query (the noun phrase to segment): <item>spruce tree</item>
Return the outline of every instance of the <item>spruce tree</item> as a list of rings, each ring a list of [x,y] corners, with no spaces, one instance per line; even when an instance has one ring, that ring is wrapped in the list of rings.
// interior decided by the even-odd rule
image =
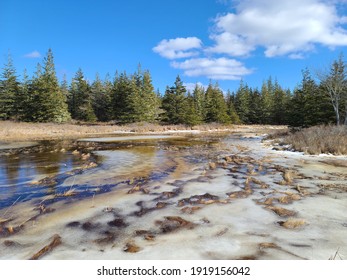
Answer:
[[[209,123],[213,122],[222,123],[229,123],[230,119],[227,113],[227,108],[223,93],[220,89],[217,83],[213,87],[210,81],[210,83],[205,94],[205,106],[206,114],[205,121]]]
[[[112,91],[112,110],[114,115],[114,119],[118,122],[123,123],[129,123],[134,121],[134,109],[133,105],[135,99],[133,93],[136,88],[136,82],[134,78],[129,78],[125,72],[119,75],[117,74],[114,80]]]
[[[235,98],[235,103],[234,103],[236,111],[242,123],[246,124],[249,123],[249,114],[250,94],[250,90],[247,84],[245,84],[241,79],[240,85],[236,93]]]
[[[17,118],[19,108],[18,107],[19,96],[20,92],[19,87],[19,83],[17,80],[16,71],[13,65],[13,62],[10,53],[8,55],[7,62],[3,69],[2,78],[0,82],[0,119],[6,120],[8,119]]]
[[[85,80],[84,75],[80,68],[76,73],[72,81],[70,88],[70,94],[69,107],[71,115],[73,119],[82,121],[93,122],[97,120],[92,105],[92,99],[90,87],[87,81]]]
[[[231,94],[230,90],[228,90],[226,98],[227,112],[228,115],[232,124],[240,124],[241,122],[241,121],[236,111],[234,104],[234,94]]]
[[[166,89],[164,96],[162,100],[162,107],[164,111],[163,118],[164,121],[171,124],[181,124],[185,122],[185,113],[186,105],[185,101],[186,95],[186,89],[183,85],[183,83],[178,75],[177,75],[174,86]]]
[[[288,122],[288,106],[290,97],[290,93],[285,91],[280,86],[277,81],[275,81],[274,88],[273,102],[272,115],[272,124],[280,125],[287,124]]]
[[[44,63],[42,69],[40,65],[39,65],[31,86],[30,92],[32,103],[31,101],[32,120],[38,122],[55,122],[59,123],[64,122],[70,120],[70,114],[69,114],[65,96],[61,91],[56,75],[52,50],[48,49],[47,55],[44,59]]]
[[[152,123],[157,121],[159,116],[159,105],[160,105],[158,96],[157,95],[154,90],[150,73],[148,70],[143,73],[143,76],[141,86],[141,95],[140,93],[141,101],[141,107],[140,105],[141,110],[140,119],[141,121],[150,122]]]
[[[195,100],[193,95],[189,92],[188,93],[184,101],[183,106],[185,109],[185,114],[183,123],[191,127],[192,128],[196,125],[201,124],[203,120],[201,116],[198,111],[198,105]]]
[[[261,123],[264,124],[271,124],[272,120],[273,97],[273,89],[271,76],[266,83],[265,80],[262,85],[261,92],[261,102]]]
[[[112,119],[110,112],[111,108],[111,88],[112,86],[108,78],[104,83],[101,79],[97,73],[94,81],[91,86],[92,105],[93,109],[98,121],[108,121]]]
[[[195,110],[198,118],[199,120],[200,118],[201,122],[205,119],[206,115],[205,117],[205,91],[203,87],[196,84],[192,94],[192,97],[194,101],[195,106]]]
[[[251,124],[261,124],[262,122],[262,106],[261,101],[262,101],[261,97],[261,93],[257,90],[259,89],[250,89],[250,100],[249,107],[248,122]]]

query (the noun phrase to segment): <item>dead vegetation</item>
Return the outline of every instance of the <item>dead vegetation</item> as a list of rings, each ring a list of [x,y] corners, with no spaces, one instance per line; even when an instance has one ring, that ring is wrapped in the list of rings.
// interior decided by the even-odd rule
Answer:
[[[306,226],[306,221],[302,219],[298,219],[290,218],[286,221],[279,221],[278,224],[283,227],[287,229],[296,229],[304,226],[305,224]]]
[[[322,153],[338,155],[347,155],[347,126],[326,126],[322,125],[303,129],[294,133],[290,134],[282,139],[283,144],[289,144],[293,150],[302,152],[310,154],[322,154]]]
[[[36,253],[31,257],[30,256],[30,260],[37,260],[43,256],[50,252],[55,248],[62,244],[61,237],[57,234],[52,237],[52,240],[48,245],[44,246],[41,250]]]

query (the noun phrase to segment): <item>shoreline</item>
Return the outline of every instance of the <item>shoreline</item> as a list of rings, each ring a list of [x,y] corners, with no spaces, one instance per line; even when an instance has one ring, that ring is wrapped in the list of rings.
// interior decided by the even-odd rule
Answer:
[[[206,124],[195,126],[192,128],[182,125],[164,125],[143,123],[124,125],[125,126],[106,124],[65,124],[43,123],[30,123],[7,121],[0,121],[0,143],[31,141],[54,140],[71,140],[89,137],[124,135],[130,134],[149,135],[157,134],[162,135],[188,134],[211,133],[238,133],[251,132],[264,134],[272,130],[286,129],[286,126],[262,125],[232,125]]]

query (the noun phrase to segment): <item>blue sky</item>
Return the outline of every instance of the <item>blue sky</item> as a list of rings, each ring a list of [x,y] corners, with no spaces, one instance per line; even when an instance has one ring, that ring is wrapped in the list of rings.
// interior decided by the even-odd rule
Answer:
[[[278,79],[281,85],[292,89],[301,81],[301,70],[306,67],[313,71],[325,67],[343,51],[347,57],[347,0],[245,0],[241,1],[219,0],[126,0],[122,1],[100,0],[48,1],[28,0],[0,0],[0,65],[5,65],[8,49],[11,53],[18,75],[22,74],[24,67],[32,75],[38,62],[41,62],[49,47],[53,50],[58,77],[62,78],[64,74],[71,79],[80,66],[88,79],[93,80],[97,72],[103,78],[108,72],[112,77],[116,70],[131,73],[135,71],[139,63],[151,72],[154,86],[164,92],[166,85],[172,85],[178,73],[187,86],[198,82],[205,85],[211,80],[218,83],[224,90],[237,88],[241,78],[253,87],[260,87],[263,80],[271,76]]]

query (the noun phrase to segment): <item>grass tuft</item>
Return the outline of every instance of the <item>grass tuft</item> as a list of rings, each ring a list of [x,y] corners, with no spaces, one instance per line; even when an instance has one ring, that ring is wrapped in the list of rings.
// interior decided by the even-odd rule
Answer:
[[[283,138],[283,144],[289,144],[294,150],[310,154],[322,154],[347,155],[347,126],[335,126],[329,125],[327,126],[323,125],[306,128],[291,134]]]

